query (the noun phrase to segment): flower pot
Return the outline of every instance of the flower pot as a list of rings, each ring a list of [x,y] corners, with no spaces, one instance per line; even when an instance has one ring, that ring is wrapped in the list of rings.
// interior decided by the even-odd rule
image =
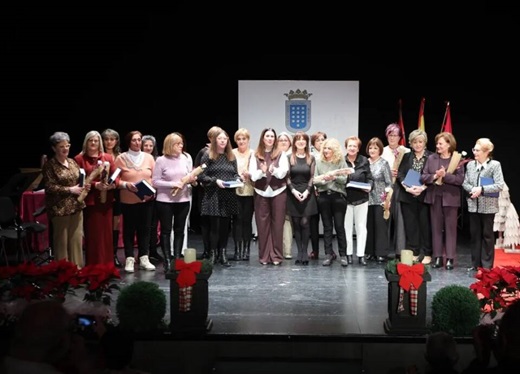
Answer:
[[[189,311],[184,311],[180,310],[179,287],[177,281],[178,271],[165,273],[165,278],[170,280],[170,330],[174,333],[192,333],[196,334],[209,332],[212,326],[212,321],[208,317],[208,308],[209,304],[208,289],[208,283],[211,273],[200,273],[196,274],[196,283],[192,286],[191,295],[191,306]]]
[[[388,317],[384,323],[384,329],[387,334],[404,335],[423,335],[427,333],[426,320],[427,307],[426,303],[427,299],[427,282],[431,281],[431,275],[428,273],[423,274],[423,281],[418,289],[417,302],[417,315],[411,314],[410,299],[409,292],[405,292],[403,300],[404,310],[398,311],[400,291],[399,281],[401,275],[391,273],[385,270],[385,276],[388,281]]]

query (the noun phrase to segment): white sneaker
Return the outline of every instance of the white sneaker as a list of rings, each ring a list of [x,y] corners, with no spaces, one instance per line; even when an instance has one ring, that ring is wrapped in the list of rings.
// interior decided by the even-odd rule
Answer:
[[[153,271],[157,268],[152,264],[150,263],[149,259],[150,258],[146,255],[139,257],[139,268],[142,269],[152,271]]]
[[[134,266],[135,260],[133,257],[129,257],[127,258],[126,259],[125,268],[125,272],[133,273],[135,271]]]

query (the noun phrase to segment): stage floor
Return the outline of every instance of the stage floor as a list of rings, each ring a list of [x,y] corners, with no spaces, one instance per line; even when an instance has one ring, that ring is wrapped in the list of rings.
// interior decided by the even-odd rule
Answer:
[[[216,264],[209,282],[209,316],[214,324],[208,334],[223,335],[261,335],[343,337],[385,335],[384,322],[388,316],[388,284],[384,273],[385,265],[370,261],[367,266],[359,265],[354,255],[354,264],[343,269],[337,260],[329,267],[322,266],[324,244],[320,241],[320,260],[310,260],[308,266],[294,265],[296,249],[293,243],[293,259],[284,261],[280,266],[261,265],[258,260],[257,243],[252,241],[250,261],[231,262],[232,266],[228,268]],[[459,238],[455,270],[430,269],[432,280],[427,283],[427,324],[431,319],[430,305],[435,292],[447,285],[454,284],[468,286],[476,281],[474,274],[466,271],[470,264],[469,249],[466,238]],[[166,319],[170,320],[169,305],[169,280],[165,279],[162,264],[158,264],[156,272],[137,270],[132,275],[121,271],[121,286],[140,280],[157,282],[167,295],[168,305]],[[200,256],[203,247],[200,235],[190,233],[189,246],[196,249]],[[228,253],[232,257],[234,247],[230,239]],[[124,258],[123,250],[119,249],[119,257]],[[115,321],[115,301],[112,305]]]

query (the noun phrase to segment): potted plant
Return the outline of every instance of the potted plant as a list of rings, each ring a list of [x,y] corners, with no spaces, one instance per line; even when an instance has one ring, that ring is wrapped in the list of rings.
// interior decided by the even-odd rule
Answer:
[[[397,258],[387,262],[385,270],[385,276],[388,282],[388,313],[389,317],[385,320],[384,325],[385,332],[389,334],[410,335],[421,335],[427,333],[426,320],[427,281],[431,281],[431,276],[429,272],[429,267],[419,262],[410,260],[410,264],[402,262]],[[401,258],[403,256],[406,250],[401,250]]]
[[[212,326],[212,321],[208,317],[209,298],[208,293],[208,281],[212,273],[213,265],[209,260],[186,262],[182,259],[177,259],[172,265],[172,269],[166,273],[165,277],[170,280],[170,316],[171,314],[170,327],[171,331],[177,333],[204,333],[210,330]]]
[[[431,330],[435,332],[440,331],[447,332],[455,336],[470,336],[474,328],[479,324],[481,313],[478,298],[469,288],[459,285],[448,285],[437,291],[432,300],[432,317]]]
[[[138,281],[122,288],[116,302],[116,312],[119,322],[118,326],[122,329],[139,333],[146,332],[154,332],[160,330],[164,330],[165,326],[164,317],[166,313],[166,307],[167,303],[165,294],[156,283],[147,281]]]

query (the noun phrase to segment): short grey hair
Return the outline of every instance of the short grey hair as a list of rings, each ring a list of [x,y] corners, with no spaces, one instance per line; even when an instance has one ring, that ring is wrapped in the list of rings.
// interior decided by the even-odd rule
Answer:
[[[417,138],[422,136],[424,139],[425,145],[428,141],[428,140],[426,132],[422,130],[418,129],[415,130],[414,130],[409,134],[409,138],[408,138],[410,146],[411,145],[413,141]]]
[[[54,134],[50,136],[49,140],[52,146],[55,146],[60,143],[64,141],[66,141],[70,143],[70,138],[68,134],[64,132],[55,132]]]

